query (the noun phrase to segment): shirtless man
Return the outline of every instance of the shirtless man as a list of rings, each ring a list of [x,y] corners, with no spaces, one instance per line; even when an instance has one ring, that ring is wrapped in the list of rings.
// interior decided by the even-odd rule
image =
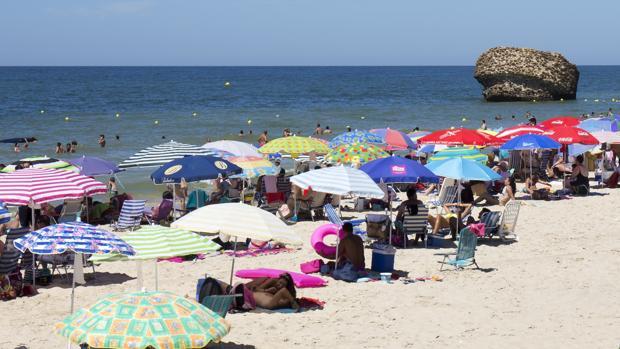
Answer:
[[[365,267],[364,248],[362,239],[358,236],[353,234],[353,226],[349,221],[343,224],[342,229],[344,233],[344,236],[338,244],[338,252],[337,267],[333,274],[334,278],[346,281],[356,281],[360,271],[364,271]]]

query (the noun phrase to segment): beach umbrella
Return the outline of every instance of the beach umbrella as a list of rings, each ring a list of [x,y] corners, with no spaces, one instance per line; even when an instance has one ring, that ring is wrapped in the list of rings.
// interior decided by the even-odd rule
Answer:
[[[396,130],[388,128],[383,129],[374,129],[369,131],[382,137],[383,142],[387,145],[386,149],[391,150],[417,149],[417,143],[413,141],[408,135],[401,131]]]
[[[578,126],[580,123],[580,119],[572,116],[556,116],[558,117],[551,118],[539,123],[538,126],[539,126],[543,128],[551,128],[561,126]]]
[[[67,162],[77,168],[77,172],[83,175],[88,176],[111,175],[125,170],[119,168],[115,163],[96,157],[83,156],[81,157],[67,160]]]
[[[226,152],[231,154],[231,156],[240,157],[262,157],[262,155],[254,145],[245,142],[230,140],[219,140],[221,141],[210,142],[203,145],[202,147],[211,150],[218,150]]]
[[[339,135],[335,137],[330,141],[329,146],[332,148],[334,148],[344,144],[360,143],[375,144],[383,144],[384,142],[382,137],[376,134],[363,130],[353,130],[355,131],[346,132]]]
[[[508,140],[521,135],[530,134],[541,134],[545,131],[541,128],[536,126],[527,125],[518,125],[507,128],[503,130],[496,135],[499,139]]]
[[[82,278],[81,274],[82,270],[82,256],[79,254],[97,254],[116,253],[126,255],[132,255],[136,253],[131,246],[114,234],[86,223],[78,222],[70,222],[53,225],[34,231],[14,241],[14,246],[23,253],[28,250],[34,254],[45,255],[61,254],[68,251],[76,253],[74,260],[74,269],[72,285],[71,302],[71,313],[73,313],[74,305],[74,295],[76,282],[83,282],[77,278]],[[33,280],[35,274],[33,269]]]
[[[438,176],[455,179],[461,181],[470,181],[474,180],[483,181],[501,180],[501,176],[486,166],[482,165],[477,162],[457,157],[455,158],[439,161],[437,161],[427,164],[426,167]]]
[[[4,139],[0,140],[0,143],[14,144],[17,143],[32,143],[37,141],[37,138],[33,137],[19,137],[17,138],[12,138]]]
[[[235,252],[238,238],[265,241],[273,240],[284,243],[301,244],[302,240],[295,232],[280,219],[274,215],[257,207],[252,206],[241,203],[221,203],[202,207],[195,210],[180,218],[171,224],[171,227],[202,233],[221,234],[227,235],[235,238]],[[235,253],[233,254],[230,278],[231,285],[234,269]]]
[[[448,146],[447,145],[433,144],[425,144],[420,146],[420,147],[417,151],[417,153],[426,153],[428,154],[443,150],[444,149],[448,148]]]
[[[303,189],[307,189],[311,188],[314,191],[337,195],[352,195],[370,198],[383,198],[385,194],[366,172],[354,168],[343,166],[334,166],[310,171],[290,177],[291,183]]]
[[[149,225],[123,235],[123,240],[134,248],[135,254],[131,256],[127,256],[119,253],[99,254],[93,255],[90,259],[93,263],[135,260],[138,264],[138,274],[141,275],[141,268],[140,261],[145,260],[155,260],[155,289],[158,290],[158,282],[157,259],[200,254],[218,251],[222,247],[209,239],[189,231],[155,225]],[[141,289],[141,285],[137,288]]]
[[[204,156],[201,155],[197,156],[189,156],[179,159],[171,161],[162,166],[153,172],[150,177],[155,184],[176,183],[180,183],[183,179],[187,182],[193,182],[218,178],[219,175],[231,176],[243,172],[242,168],[228,161],[221,158],[206,155]]]
[[[573,144],[577,143],[582,144],[599,144],[599,141],[591,134],[587,131],[577,127],[567,126],[559,126],[548,129],[542,134],[551,138],[564,145],[569,144]]]
[[[212,155],[215,153],[199,146],[180,143],[173,141],[171,141],[166,143],[145,148],[119,164],[119,168],[142,167],[156,167],[161,166],[173,160],[180,159],[187,156],[200,155]]]
[[[408,135],[411,140],[417,143],[417,141],[418,139],[431,133],[433,133],[429,131],[414,131],[408,134]]]
[[[606,118],[592,118],[581,121],[579,127],[589,132],[604,131],[618,132],[618,121],[614,119]]]
[[[324,161],[337,164],[363,164],[376,159],[390,156],[386,151],[374,145],[359,143],[347,143],[334,147],[326,156]]]
[[[620,132],[598,131],[594,132],[592,132],[592,134],[599,142],[600,143],[619,144],[620,142]]]
[[[436,131],[428,135],[422,137],[418,139],[418,143],[423,144],[433,144],[456,145],[463,145],[486,146],[500,145],[504,142],[497,137],[475,130],[463,128],[456,128],[454,129],[447,129]]]
[[[6,173],[14,172],[17,165],[31,164],[29,166],[33,168],[44,169],[54,169],[61,170],[78,172],[78,168],[67,162],[53,158],[50,158],[46,156],[35,156],[32,157],[21,159],[5,167],[5,168],[0,171]]]
[[[532,172],[532,151],[539,149],[559,149],[562,145],[548,136],[537,134],[524,134],[511,139],[501,146],[501,150],[511,151],[518,150],[529,150],[530,152],[529,162],[530,170],[530,175]]]
[[[285,153],[294,155],[294,156],[307,153],[325,154],[329,151],[329,147],[316,139],[308,137],[291,136],[289,137],[283,137],[272,140],[259,148],[259,152],[263,154]]]
[[[372,180],[378,183],[416,183],[420,182],[427,183],[438,183],[439,178],[429,170],[417,161],[412,160],[396,156],[385,157],[387,158],[376,159],[361,166],[360,170],[368,174]]]
[[[279,173],[276,173],[277,169],[271,162],[261,157],[247,156],[242,156],[238,157],[231,157],[227,159],[227,160],[243,169],[243,173],[242,176],[248,178],[253,178],[258,177],[264,175],[276,175]]]
[[[0,201],[0,224],[3,224],[8,223],[11,219],[11,214],[4,204],[4,202]]]
[[[479,162],[484,163],[488,160],[488,156],[481,153],[478,149],[471,147],[450,147],[439,151],[429,158],[429,162],[434,161],[439,161],[457,157]]]
[[[55,333],[78,345],[86,344],[91,348],[174,349],[205,348],[210,342],[219,342],[230,330],[230,323],[209,309],[195,301],[169,292],[138,292],[136,293],[114,294],[105,296],[88,308],[82,308],[55,325]]]

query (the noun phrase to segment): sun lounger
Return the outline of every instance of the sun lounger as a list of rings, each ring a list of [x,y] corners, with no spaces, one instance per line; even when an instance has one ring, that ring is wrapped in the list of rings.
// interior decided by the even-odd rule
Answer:
[[[143,216],[144,216],[144,212],[146,200],[124,200],[122,208],[118,220],[111,225],[114,231],[124,230],[128,229],[132,231],[139,226]]]
[[[460,231],[458,245],[456,253],[444,254],[438,254],[443,255],[444,259],[438,263],[441,263],[440,271],[442,271],[445,264],[453,266],[458,270],[471,265],[475,265],[478,270],[479,268],[475,259],[475,252],[477,244],[477,237],[467,228],[465,228]],[[454,258],[449,257],[454,255]]]
[[[518,240],[518,237],[516,233],[516,227],[518,216],[520,209],[520,205],[519,201],[514,200],[510,200],[506,205],[503,213],[501,221],[499,225],[499,231],[498,233],[501,239],[504,240],[511,235],[515,240]]]

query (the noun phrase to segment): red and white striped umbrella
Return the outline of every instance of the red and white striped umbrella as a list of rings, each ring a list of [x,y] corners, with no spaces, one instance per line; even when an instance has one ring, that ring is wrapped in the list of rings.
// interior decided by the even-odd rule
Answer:
[[[495,136],[504,140],[509,140],[518,136],[526,134],[541,134],[545,131],[537,126],[525,125],[517,125],[504,129]]]
[[[9,173],[0,174],[0,199],[8,204],[19,205],[40,204],[58,200],[80,199],[86,196],[92,196],[98,194],[105,194],[107,190],[106,185],[91,178],[69,171],[28,168]]]

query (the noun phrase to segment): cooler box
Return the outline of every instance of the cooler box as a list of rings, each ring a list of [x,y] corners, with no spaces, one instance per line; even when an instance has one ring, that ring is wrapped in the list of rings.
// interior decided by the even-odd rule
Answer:
[[[377,272],[392,272],[394,268],[395,254],[395,249],[373,249],[372,254],[371,270]]]

